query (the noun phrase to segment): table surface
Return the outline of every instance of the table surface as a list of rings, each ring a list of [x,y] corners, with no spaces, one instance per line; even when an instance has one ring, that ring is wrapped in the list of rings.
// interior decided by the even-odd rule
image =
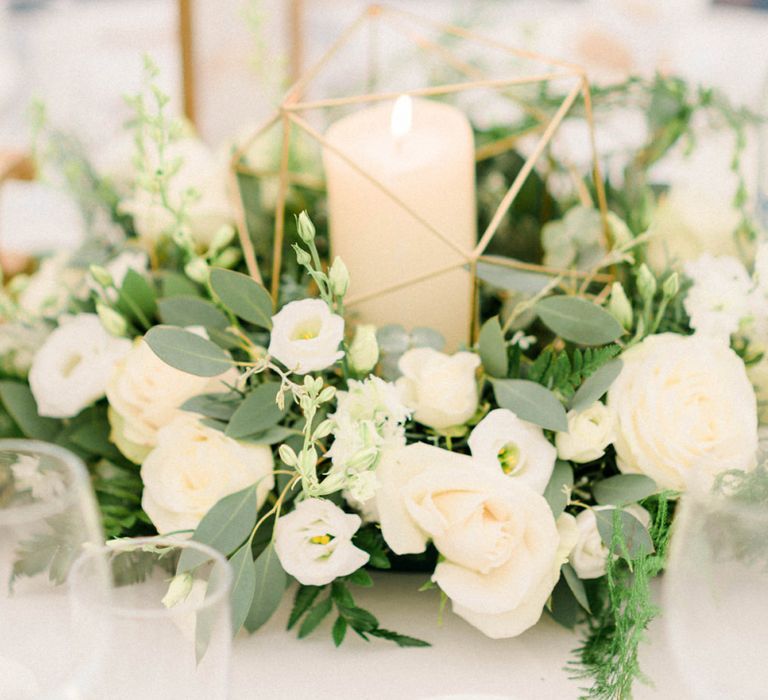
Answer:
[[[379,639],[368,644],[352,633],[338,650],[333,646],[327,621],[307,639],[297,640],[295,632],[284,631],[292,600],[290,594],[270,621],[256,635],[238,637],[234,644],[232,678],[232,700],[311,698],[315,700],[391,700],[424,700],[433,696],[457,694],[491,694],[515,700],[579,698],[581,682],[570,679],[564,668],[578,642],[578,636],[545,617],[534,627],[516,639],[492,641],[446,609],[442,625],[438,627],[438,597],[435,591],[416,592],[425,579],[423,574],[390,573],[376,575],[373,589],[356,589],[357,603],[374,613],[384,627],[427,640],[433,645],[429,648],[401,648]],[[656,618],[648,631],[649,642],[641,650],[641,666],[654,682],[654,689],[637,683],[634,695],[636,700],[668,698],[691,700],[674,666],[664,632],[663,620]]]

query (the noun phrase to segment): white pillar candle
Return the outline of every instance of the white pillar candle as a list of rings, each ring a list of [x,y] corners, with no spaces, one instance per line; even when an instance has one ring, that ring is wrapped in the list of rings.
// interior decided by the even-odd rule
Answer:
[[[461,250],[470,252],[476,243],[476,209],[474,143],[472,129],[465,115],[453,106],[431,100],[402,97],[395,103],[383,103],[358,111],[332,124],[325,138],[367,174],[382,185]],[[329,218],[332,254],[343,258],[351,274],[350,298],[359,297],[462,262],[462,254],[434,234],[393,199],[326,147],[322,152],[327,180]],[[352,304],[350,311],[361,321],[382,325],[399,322],[408,330],[418,326],[430,326],[444,334],[449,351],[468,341],[471,318],[471,275],[460,267],[395,291],[378,294],[374,298]]]

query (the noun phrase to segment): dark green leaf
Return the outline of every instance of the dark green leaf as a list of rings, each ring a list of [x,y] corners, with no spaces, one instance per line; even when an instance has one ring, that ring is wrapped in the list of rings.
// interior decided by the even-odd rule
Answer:
[[[429,647],[432,645],[425,641],[409,636],[400,634],[395,632],[380,628],[377,628],[369,631],[369,634],[373,636],[395,642],[399,647]]]
[[[373,567],[379,569],[391,569],[391,563],[388,558],[386,544],[379,529],[374,526],[360,528],[353,537],[353,541],[356,546],[369,554],[370,558],[368,564]]]
[[[604,543],[609,549],[613,547],[614,531],[614,520],[618,523],[620,531],[617,535],[620,545],[615,551],[616,554],[632,559],[644,553],[652,553],[654,549],[653,544],[647,529],[638,519],[625,510],[611,508],[607,509],[594,510],[598,531]]]
[[[232,360],[226,352],[213,342],[181,328],[160,325],[151,328],[144,337],[149,346],[161,360],[173,367],[180,370],[197,376],[212,377],[223,373],[232,366]]]
[[[93,420],[85,424],[78,427],[70,434],[69,439],[82,448],[95,455],[109,459],[114,459],[119,460],[121,457],[121,453],[109,439],[111,428],[105,417],[104,420]]]
[[[593,374],[587,378],[572,398],[569,404],[569,409],[580,411],[588,408],[597,401],[604,395],[621,372],[623,364],[620,359],[615,359],[607,363],[601,367]]]
[[[161,276],[160,283],[161,293],[163,297],[181,296],[199,296],[200,292],[199,287],[192,281],[184,275],[169,271],[164,271]]]
[[[299,585],[295,595],[293,607],[290,614],[287,626],[289,631],[298,621],[314,602],[319,594],[323,590],[324,586],[309,586]]]
[[[266,289],[250,277],[244,274],[225,269],[215,268],[211,270],[210,283],[213,290],[225,306],[237,316],[253,324],[268,330],[272,328],[272,300]]]
[[[552,331],[565,340],[584,345],[601,345],[610,343],[624,333],[621,324],[606,310],[585,299],[572,296],[550,296],[538,302],[534,307],[540,318]]]
[[[264,444],[271,445],[284,442],[288,437],[296,435],[296,430],[284,427],[284,426],[277,425],[262,432],[247,436],[246,440],[258,444]]]
[[[563,576],[561,576],[552,593],[549,611],[554,620],[567,629],[573,629],[576,625],[582,613],[581,608],[572,591]]]
[[[584,584],[578,576],[570,564],[566,563],[561,568],[562,575],[578,602],[587,612],[591,612]]]
[[[549,504],[556,519],[564,510],[568,501],[568,496],[565,491],[566,486],[569,490],[573,485],[573,470],[569,462],[557,460],[555,464],[551,478],[546,487],[543,495]]]
[[[196,413],[225,422],[229,420],[238,406],[238,403],[226,399],[230,395],[213,393],[200,395],[193,397],[182,404],[179,409]]]
[[[528,380],[516,379],[508,380],[492,380],[495,396],[500,407],[508,409],[515,413],[520,419],[528,421],[547,429],[558,431],[568,431],[566,412],[561,403],[553,393],[539,384]]]
[[[507,348],[504,336],[498,317],[493,317],[484,323],[481,329],[479,337],[479,352],[483,366],[488,374],[495,377],[506,377],[508,372],[508,363]]]
[[[286,401],[286,409],[281,411],[276,402],[276,397],[280,387],[279,382],[268,382],[259,386],[248,394],[231,418],[225,433],[230,437],[236,439],[244,438],[266,430],[276,425],[284,416],[288,406],[288,401]]]
[[[339,648],[345,637],[347,629],[347,622],[343,617],[338,616],[334,624],[332,630],[332,635],[335,646]]]
[[[364,569],[359,569],[346,577],[347,581],[355,585],[363,587],[373,587],[373,580],[368,572]]]
[[[313,632],[327,615],[331,612],[332,606],[332,599],[330,595],[312,607],[302,623],[298,634],[299,638],[304,638]]]
[[[255,563],[255,589],[251,606],[245,621],[245,628],[252,633],[266,623],[278,607],[282,599],[287,583],[287,576],[282,567],[271,543],[261,552]]]
[[[250,546],[246,542],[233,556],[230,561],[233,573],[233,579],[231,599],[232,634],[236,635],[242,627],[249,614],[254,596],[256,585],[256,575]]]
[[[332,598],[337,605],[341,607],[354,608],[355,604],[354,600],[343,581],[339,580],[335,580],[332,584]]]
[[[43,417],[39,416],[36,402],[28,385],[18,382],[7,380],[0,382],[0,398],[7,411],[21,430],[25,437],[47,441],[53,441],[61,427],[60,422],[52,418]]]
[[[370,632],[379,626],[378,621],[374,615],[368,611],[355,606],[351,607],[345,607],[339,606],[339,611],[345,618],[351,627],[355,630],[361,632]]]
[[[178,295],[158,300],[159,313],[162,322],[169,325],[182,327],[193,326],[202,326],[208,328],[225,329],[229,324],[226,315],[212,303],[199,297]]]
[[[125,276],[118,294],[117,308],[122,312],[144,327],[149,327],[157,311],[154,291],[146,279],[135,270],[129,269]]]
[[[637,502],[657,492],[658,488],[655,481],[644,475],[636,474],[621,474],[596,482],[593,486],[593,494],[598,503],[605,505],[623,505]]]

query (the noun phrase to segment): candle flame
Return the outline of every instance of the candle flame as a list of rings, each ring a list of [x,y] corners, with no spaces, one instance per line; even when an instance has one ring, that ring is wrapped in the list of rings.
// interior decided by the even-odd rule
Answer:
[[[403,137],[409,133],[412,127],[413,109],[413,105],[411,97],[407,95],[401,95],[395,102],[392,110],[391,119],[391,132],[394,138],[398,139]]]

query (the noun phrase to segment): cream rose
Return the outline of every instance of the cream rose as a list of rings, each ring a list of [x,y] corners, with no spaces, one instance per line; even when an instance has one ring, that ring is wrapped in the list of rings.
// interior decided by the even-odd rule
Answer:
[[[339,316],[332,313],[324,301],[317,299],[305,299],[286,304],[272,319],[273,325],[268,352],[290,370],[303,374],[324,369],[332,365],[343,357],[344,353],[338,349],[344,334],[344,320]]]
[[[104,395],[108,380],[118,362],[129,352],[131,345],[130,340],[112,337],[103,327],[96,314],[79,314],[71,317],[62,317],[59,327],[50,334],[35,355],[29,373],[30,388],[37,403],[38,413],[42,416],[61,418],[73,417]]]
[[[603,456],[608,445],[613,442],[615,421],[613,413],[601,402],[597,401],[589,407],[580,411],[570,410],[567,415],[568,432],[557,432],[556,437],[557,456],[564,460],[568,460],[578,463],[584,463],[596,460]]]
[[[268,446],[233,440],[222,432],[204,425],[193,414],[181,414],[157,433],[157,444],[144,461],[141,468],[141,477],[144,484],[142,507],[160,533],[195,528],[207,511],[222,498],[257,483],[257,502],[260,507],[274,483],[272,451]]]
[[[569,559],[579,579],[592,579],[602,577],[606,572],[606,567],[609,550],[602,540],[597,527],[597,522],[595,511],[604,510],[612,510],[614,506],[597,506],[580,512],[576,517],[577,537],[575,545],[570,554]],[[650,523],[650,516],[647,510],[635,503],[623,509],[639,520],[647,528]]]
[[[422,552],[430,539],[443,557],[432,578],[452,600],[454,612],[489,636],[495,638],[516,636],[536,623],[559,577],[559,571],[575,541],[573,517],[565,514],[557,524],[544,498],[519,481],[483,469],[470,457],[416,442],[383,460],[377,473],[382,484],[377,496],[383,535],[389,546],[398,554]]]
[[[405,404],[414,411],[414,419],[423,424],[439,430],[461,425],[474,415],[479,401],[475,372],[481,362],[478,355],[468,352],[459,352],[450,356],[427,347],[410,349],[399,359],[399,368],[403,376],[397,380],[397,386]]]
[[[200,377],[180,371],[168,365],[158,358],[143,339],[137,341],[127,355],[118,363],[107,384],[106,393],[110,406],[111,438],[126,457],[140,464],[157,442],[157,432],[181,413],[179,407],[188,399],[199,394],[228,391],[226,384],[232,384],[237,380],[238,372],[234,368],[216,377],[210,378]]]
[[[468,441],[473,458],[481,465],[486,467],[493,473],[501,472],[530,487],[537,493],[542,494],[546,487],[552,474],[556,457],[556,449],[545,437],[541,428],[518,418],[512,411],[505,409],[497,409],[490,412],[473,430]]]
[[[367,563],[369,555],[352,544],[352,537],[361,525],[360,516],[346,513],[333,503],[325,499],[312,498],[300,502],[294,511],[278,519],[275,532],[275,550],[284,570],[304,585],[322,586],[329,583],[338,577],[349,575]]]
[[[757,411],[755,395],[742,361],[727,345],[713,338],[666,333],[651,336],[624,353],[622,372],[608,392],[608,405],[616,420],[616,438],[614,442],[621,472],[646,474],[662,488],[684,490],[691,480],[710,479],[720,472],[731,469],[748,470],[755,466],[757,443]]]

